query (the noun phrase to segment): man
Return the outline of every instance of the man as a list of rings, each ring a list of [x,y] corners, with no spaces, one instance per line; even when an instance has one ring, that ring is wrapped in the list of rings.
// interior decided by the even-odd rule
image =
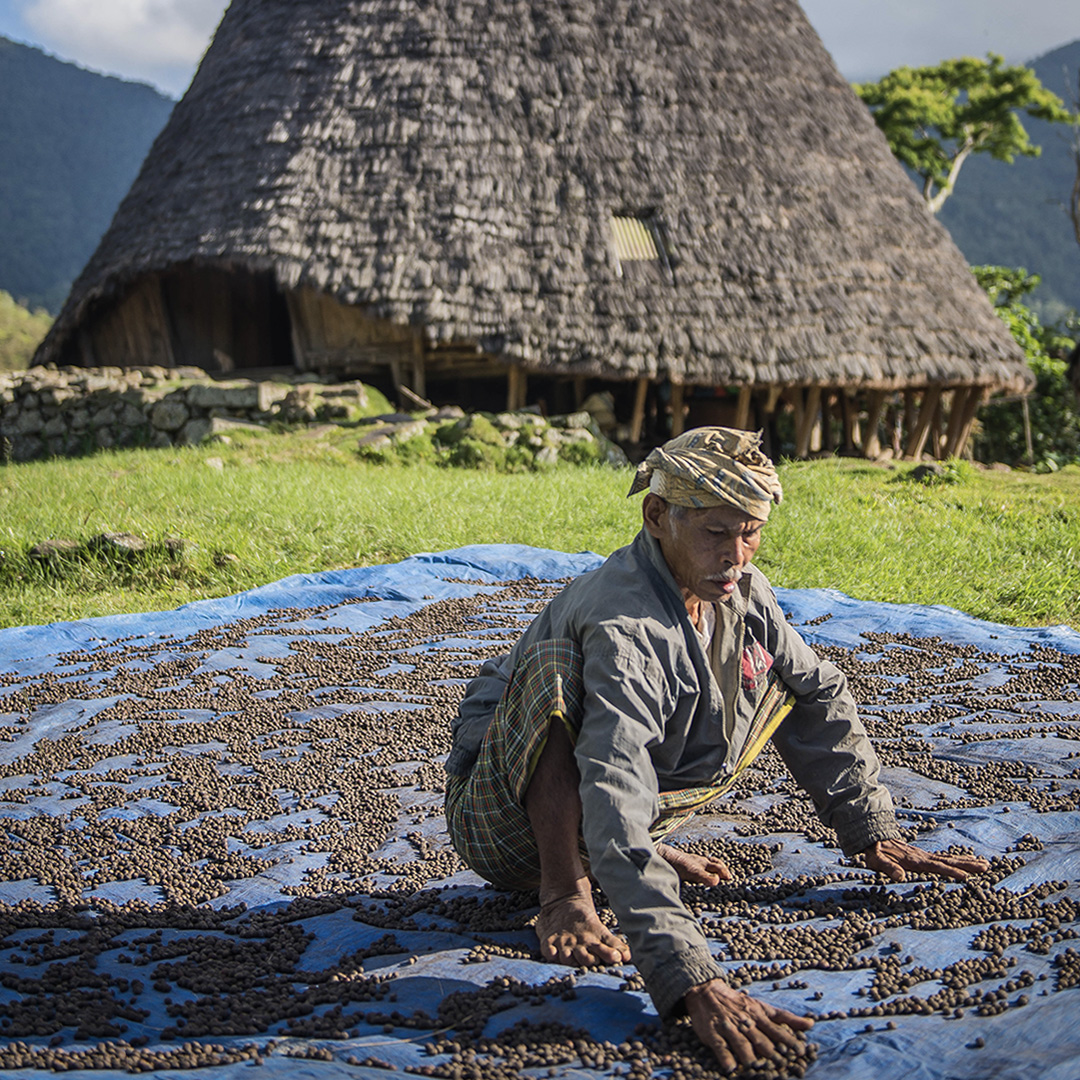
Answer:
[[[798,1045],[812,1022],[728,988],[698,924],[679,899],[679,881],[716,884],[731,875],[721,862],[668,848],[661,840],[731,785],[769,738],[847,854],[862,853],[868,866],[901,881],[907,872],[931,871],[958,878],[987,868],[985,860],[930,855],[901,842],[889,794],[878,781],[879,767],[839,668],[819,658],[786,623],[766,579],[750,566],[772,505],[782,498],[778,477],[754,433],[701,427],[654,450],[640,467],[629,494],[645,489],[642,529],[632,544],[614,553],[600,568],[574,581],[539,614],[507,657],[486,663],[461,702],[448,767],[447,821],[456,850],[475,871],[502,888],[539,888],[541,907],[536,926],[543,956],[570,965],[635,962],[662,1017],[686,1009],[696,1032],[728,1070]],[[602,925],[593,906],[590,876],[603,888],[627,941]]]

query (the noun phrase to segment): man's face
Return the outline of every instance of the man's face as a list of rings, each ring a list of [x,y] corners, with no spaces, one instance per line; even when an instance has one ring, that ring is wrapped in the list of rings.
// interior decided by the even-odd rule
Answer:
[[[647,493],[643,507],[644,526],[658,540],[667,565],[687,600],[695,597],[705,601],[726,601],[734,594],[737,582],[759,548],[764,521],[749,516],[734,506],[726,505],[703,509],[684,509],[671,506],[653,493]]]

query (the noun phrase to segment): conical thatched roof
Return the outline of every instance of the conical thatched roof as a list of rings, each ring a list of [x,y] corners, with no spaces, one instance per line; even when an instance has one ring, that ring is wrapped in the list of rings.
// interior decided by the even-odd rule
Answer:
[[[975,284],[946,232],[929,214],[865,110],[838,72],[795,0],[391,0],[233,0],[205,59],[38,355],[39,362],[59,359],[87,320],[144,275],[184,264],[269,270],[283,289],[308,286],[384,320],[423,330],[426,347],[465,342],[529,369],[625,377],[666,374],[688,384],[1022,385],[1023,357]],[[660,246],[658,261],[619,263],[613,217],[641,220]]]

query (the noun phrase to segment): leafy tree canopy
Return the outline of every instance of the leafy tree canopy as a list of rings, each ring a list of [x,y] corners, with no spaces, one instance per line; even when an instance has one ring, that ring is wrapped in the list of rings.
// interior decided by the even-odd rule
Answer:
[[[1027,357],[1029,366],[1036,376],[1036,385],[1026,404],[1015,399],[992,403],[983,410],[974,448],[976,455],[984,459],[1028,464],[1040,471],[1052,471],[1065,464],[1080,461],[1080,410],[1067,378],[1065,361],[1060,358],[1076,345],[1070,333],[1071,326],[1045,327],[1023,300],[1039,285],[1039,277],[1020,268],[986,265],[971,267],[974,275]]]
[[[38,309],[32,312],[17,302],[6,292],[0,290],[0,371],[20,370],[27,366],[37,347],[49,329],[53,319],[44,310]]]
[[[898,68],[877,82],[856,84],[854,90],[870,108],[880,129],[884,132],[895,156],[923,179],[923,197],[932,212],[937,213],[953,189],[962,164],[973,153],[985,153],[998,160],[1012,162],[1017,155],[1037,156],[1041,149],[1032,143],[1021,121],[1020,114],[1052,122],[1076,124],[1080,118],[1068,110],[1060,98],[1045,88],[1033,70],[1023,66],[1006,66],[1002,56],[990,52],[986,60],[970,57],[946,60],[935,66]]]

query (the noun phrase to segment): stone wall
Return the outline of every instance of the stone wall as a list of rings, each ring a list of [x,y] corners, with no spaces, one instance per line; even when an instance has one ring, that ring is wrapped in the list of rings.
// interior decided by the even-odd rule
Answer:
[[[273,422],[300,423],[353,419],[367,404],[366,388],[360,382],[326,385],[316,376],[301,374],[293,381],[212,380],[200,368],[58,368],[51,366],[0,374],[0,460],[25,461],[48,456],[74,455],[108,447],[191,445],[241,426],[265,426]]]

